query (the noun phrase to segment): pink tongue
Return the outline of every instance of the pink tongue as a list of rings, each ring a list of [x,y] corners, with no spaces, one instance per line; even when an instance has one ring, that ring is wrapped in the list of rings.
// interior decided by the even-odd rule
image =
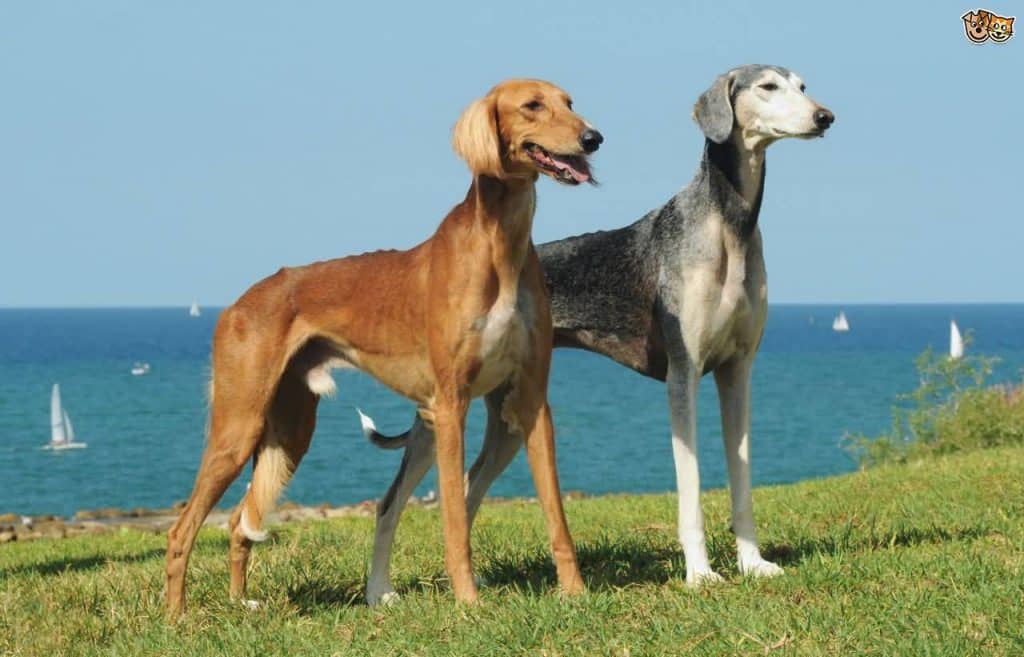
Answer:
[[[588,181],[590,177],[589,172],[579,171],[569,163],[562,160],[556,157],[551,157],[551,158],[555,165],[560,170],[567,170],[577,182],[582,183]]]

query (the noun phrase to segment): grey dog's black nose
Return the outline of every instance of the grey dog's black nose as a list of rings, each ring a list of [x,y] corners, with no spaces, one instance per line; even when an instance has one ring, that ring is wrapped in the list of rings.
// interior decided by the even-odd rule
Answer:
[[[597,150],[603,142],[603,136],[596,130],[589,128],[582,132],[579,138],[580,143],[585,152],[589,154]]]
[[[823,108],[816,111],[813,116],[814,122],[817,127],[823,130],[831,126],[835,119],[834,114],[828,110]]]

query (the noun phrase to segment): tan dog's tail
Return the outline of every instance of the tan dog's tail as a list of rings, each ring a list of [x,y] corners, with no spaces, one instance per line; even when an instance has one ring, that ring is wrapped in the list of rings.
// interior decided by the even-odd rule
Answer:
[[[368,416],[363,413],[360,409],[356,408],[359,415],[363,432],[367,439],[375,446],[379,448],[392,450],[406,447],[411,430],[408,430],[403,433],[393,436],[389,436],[379,433],[373,420]]]

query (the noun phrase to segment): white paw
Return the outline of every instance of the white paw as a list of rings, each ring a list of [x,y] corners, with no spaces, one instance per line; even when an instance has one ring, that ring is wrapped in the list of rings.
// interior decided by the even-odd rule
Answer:
[[[687,585],[692,588],[699,588],[705,586],[717,584],[725,581],[724,578],[709,568],[707,569],[688,571],[686,581]]]
[[[241,601],[242,605],[247,609],[251,611],[256,611],[260,609],[263,604],[257,600],[247,599]]]
[[[739,563],[740,572],[744,575],[754,577],[774,577],[784,574],[784,569],[774,563],[759,557],[758,559]]]
[[[366,598],[369,606],[390,606],[396,603],[400,600],[400,595],[389,586],[385,589],[374,591],[368,590]]]

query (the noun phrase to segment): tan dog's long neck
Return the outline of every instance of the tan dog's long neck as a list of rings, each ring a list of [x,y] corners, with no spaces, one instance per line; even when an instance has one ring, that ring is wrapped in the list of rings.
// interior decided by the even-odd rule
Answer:
[[[474,180],[466,200],[471,204],[474,229],[484,235],[490,247],[492,264],[498,279],[498,299],[514,303],[517,294],[519,278],[522,272],[530,244],[533,218],[536,200],[534,180],[501,180],[479,174]]]

